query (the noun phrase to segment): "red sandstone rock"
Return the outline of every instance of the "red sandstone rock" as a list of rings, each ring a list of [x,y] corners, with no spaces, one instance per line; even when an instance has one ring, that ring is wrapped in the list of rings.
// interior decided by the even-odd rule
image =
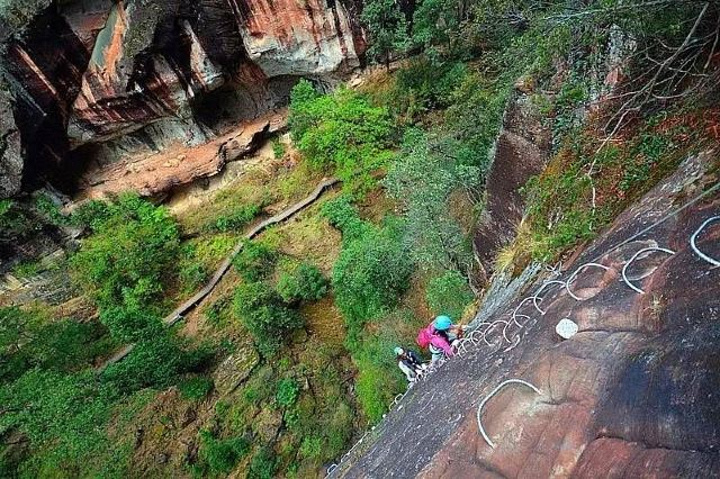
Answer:
[[[535,318],[525,329],[509,331],[522,336],[518,347],[508,352],[499,333],[492,336],[494,347],[474,348],[464,359],[451,361],[429,381],[418,384],[376,430],[374,444],[358,448],[333,477],[356,478],[428,478],[461,479],[516,477],[521,478],[634,478],[719,477],[720,419],[717,414],[720,383],[717,353],[720,336],[720,271],[693,254],[688,238],[704,220],[720,212],[720,195],[716,192],[668,218],[646,234],[615,247],[673,211],[720,178],[710,165],[718,159],[715,151],[687,160],[680,169],[616,219],[612,226],[581,254],[562,276],[563,280],[582,263],[595,260],[616,270],[587,269],[573,284],[576,292],[589,292],[586,301],[574,301],[563,288],[550,289],[541,304],[546,313],[543,317],[529,303],[520,311]],[[651,243],[674,249],[677,254],[647,256],[632,266],[632,275],[647,293],[640,296],[621,281],[618,272],[632,255]],[[525,387],[508,386],[488,401],[482,414],[484,429],[497,445],[493,450],[480,435],[475,415],[479,402],[505,379],[525,379],[541,389],[540,395]],[[720,228],[714,227],[702,234],[700,248],[720,258]],[[575,320],[581,329],[572,339],[563,341],[553,332],[558,320],[565,317]],[[522,296],[491,317],[483,320],[507,318]]]
[[[11,39],[4,63],[18,101],[20,131],[28,147],[25,172],[62,179],[68,175],[67,160],[79,162],[95,149],[80,149],[86,145],[97,145],[114,162],[120,154],[143,153],[168,142],[167,133],[176,132],[187,147],[212,140],[213,135],[224,134],[229,123],[250,120],[286,103],[290,79],[305,75],[321,76],[357,67],[365,46],[353,3],[291,0],[272,1],[258,0],[177,0],[138,2],[130,0],[76,0],[39,14],[22,39]],[[228,113],[233,117],[217,128],[198,119],[198,112],[224,100],[210,95],[220,88],[225,95],[234,94],[238,99]],[[68,155],[70,151],[79,149],[80,153]]]
[[[125,191],[135,191],[144,196],[158,195],[179,185],[186,184],[198,179],[212,176],[220,172],[227,162],[237,160],[252,151],[257,145],[258,137],[264,134],[275,132],[286,125],[286,112],[280,112],[267,115],[252,121],[241,124],[238,128],[209,142],[191,148],[179,143],[165,149],[160,153],[143,157],[131,157],[126,160],[106,165],[96,165],[88,170],[83,177],[81,187],[82,197],[95,199]]]

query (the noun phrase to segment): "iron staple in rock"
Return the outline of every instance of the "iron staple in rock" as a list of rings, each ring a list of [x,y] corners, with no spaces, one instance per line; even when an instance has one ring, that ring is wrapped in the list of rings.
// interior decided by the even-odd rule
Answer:
[[[700,227],[694,232],[690,239],[690,243],[693,250],[700,258],[716,267],[720,267],[720,261],[713,258],[700,251],[696,243],[697,238],[699,235],[711,222],[720,220],[720,216],[713,216],[704,221]]]
[[[635,291],[640,294],[645,294],[644,290],[634,285],[630,281],[627,276],[627,270],[630,265],[642,254],[648,252],[663,252],[672,255],[677,254],[672,250],[665,248],[659,247],[655,247],[650,247],[644,248],[635,253],[627,263],[623,266],[622,273],[622,277],[627,286]]]
[[[529,387],[538,394],[542,396],[542,392],[537,387],[526,381],[519,379],[511,379],[504,381],[494,389],[480,403],[477,410],[477,422],[480,434],[489,446],[494,449],[496,446],[486,432],[482,424],[482,410],[486,403],[504,387],[510,384],[520,384]]]

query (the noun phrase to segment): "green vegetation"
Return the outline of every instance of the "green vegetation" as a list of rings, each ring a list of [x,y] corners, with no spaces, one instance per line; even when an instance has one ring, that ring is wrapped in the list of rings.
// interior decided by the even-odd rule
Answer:
[[[390,310],[396,303],[407,287],[413,265],[403,245],[398,239],[398,222],[389,221],[383,227],[379,228],[362,221],[344,196],[337,200],[326,205],[325,213],[331,223],[343,232],[343,246],[341,254],[333,269],[333,285],[336,303],[343,314],[349,329],[349,341],[353,342],[365,323]]]
[[[98,310],[75,314],[83,306],[0,308],[0,436],[21,442],[0,447],[0,475],[14,477],[124,477],[141,475],[215,477],[316,477],[323,466],[336,461],[368,425],[379,422],[393,398],[407,386],[391,352],[396,345],[412,347],[418,329],[441,312],[457,319],[469,316],[481,280],[471,239],[485,202],[485,182],[509,100],[523,111],[506,114],[507,122],[537,114],[553,134],[549,167],[525,186],[527,213],[514,244],[500,254],[496,267],[519,269],[531,260],[551,261],[592,236],[698,147],[699,137],[717,129],[718,110],[709,99],[704,113],[674,105],[676,64],[662,78],[661,89],[631,103],[626,125],[609,141],[615,110],[621,106],[610,99],[589,111],[589,103],[608,94],[604,80],[612,55],[627,56],[623,73],[639,82],[650,69],[644,58],[626,51],[630,38],[638,51],[663,61],[666,45],[681,45],[700,4],[674,1],[639,10],[623,1],[549,2],[420,0],[412,6],[384,0],[369,0],[361,13],[370,38],[369,57],[387,67],[370,72],[357,92],[344,87],[323,95],[304,79],[292,90],[289,123],[291,137],[302,158],[289,160],[285,144],[275,139],[271,164],[244,172],[231,184],[173,218],[168,210],[132,195],[121,195],[108,202],[90,202],[66,219],[47,195],[0,201],[0,246],[7,249],[63,225],[85,226],[87,234],[68,263],[79,290]],[[305,196],[323,176],[333,174],[344,180],[344,194],[306,210],[299,217],[244,243],[233,270],[178,330],[166,328],[159,318],[203,285],[256,218]],[[0,2],[0,17],[21,28],[46,3]],[[155,9],[129,33],[126,42],[136,54],[146,48],[162,10]],[[188,431],[198,431],[182,453],[165,462],[157,460],[159,449],[178,439],[186,441]],[[713,5],[690,48],[712,41],[718,13]],[[707,52],[692,49],[679,58],[699,58],[686,80],[702,78]],[[27,278],[46,266],[35,258],[25,258],[12,270]],[[100,370],[96,368],[129,342],[135,346],[125,358]],[[414,53],[391,75],[388,64],[410,52]],[[637,84],[629,83],[616,91],[630,98]]]
[[[278,404],[283,408],[290,408],[297,402],[300,389],[298,382],[291,378],[282,379],[278,384],[276,399]]]
[[[0,245],[5,244],[11,244],[19,238],[27,236],[34,228],[33,222],[26,212],[13,200],[7,199],[5,200],[0,200]]]
[[[242,250],[234,259],[234,264],[243,282],[235,291],[234,304],[235,313],[256,341],[260,350],[266,355],[273,355],[288,341],[292,332],[303,326],[303,320],[297,309],[302,303],[319,300],[328,293],[328,282],[317,267],[308,263],[297,264],[283,257],[276,251],[263,242],[246,241]]]
[[[281,159],[285,157],[286,151],[286,146],[281,142],[279,138],[272,139],[272,144],[273,154],[276,159]]]
[[[362,95],[343,87],[331,95],[322,95],[317,92],[309,81],[303,80],[292,91],[289,123],[292,137],[301,153],[312,166],[325,171],[334,170],[338,177],[343,180],[348,191],[363,193],[368,191],[374,184],[372,174],[386,165],[393,156],[391,149],[394,130],[387,108],[372,106]]]
[[[277,286],[277,290],[281,298],[288,303],[294,303],[302,301],[316,301],[322,298],[328,293],[329,287],[327,279],[323,276],[321,271],[314,265],[303,262],[298,265],[293,265],[280,273],[280,275]]]
[[[549,260],[576,244],[592,238],[630,203],[646,192],[699,146],[698,132],[704,131],[703,121],[699,114],[687,114],[669,115],[665,113],[649,120],[645,127],[635,132],[620,145],[610,145],[597,152],[597,141],[592,136],[578,135],[573,142],[569,142],[553,160],[546,172],[529,182],[526,188],[529,206],[528,215],[533,231],[525,233],[532,235],[530,255],[539,260]],[[585,173],[591,164],[598,171],[603,172],[592,181]],[[593,205],[593,189],[595,193],[595,205]]]
[[[394,52],[403,52],[409,47],[410,43],[407,20],[398,3],[391,0],[370,0],[363,7],[361,19],[367,26],[371,34],[370,47],[368,53],[371,57],[384,63],[389,71],[391,56]]]
[[[71,260],[73,270],[79,283],[93,297],[100,307],[120,306],[127,307],[144,307],[162,298],[165,284],[176,274],[175,267],[180,245],[178,226],[165,208],[155,206],[139,197],[127,194],[110,203],[93,202],[87,205],[77,215],[78,221],[87,225],[93,234],[83,242],[83,247]]]
[[[447,271],[429,282],[426,293],[426,299],[431,311],[436,315],[444,314],[456,319],[462,318],[466,308],[473,301],[475,297],[468,285],[467,280],[456,271]]]
[[[62,226],[68,224],[69,221],[67,217],[62,214],[59,206],[45,193],[39,193],[34,200],[34,206],[38,213],[50,224],[57,226]]]
[[[259,282],[246,283],[238,287],[235,294],[235,307],[236,313],[257,343],[261,351],[267,355],[271,355],[279,349],[280,345],[286,342],[290,333],[303,325],[302,319],[296,311],[288,306],[276,292],[266,282]]]
[[[251,448],[250,442],[246,439],[242,437],[235,437],[223,439],[217,439],[208,431],[201,431],[200,435],[201,441],[201,446],[199,454],[199,460],[194,469],[194,473],[200,477],[224,477],[231,472],[239,460],[250,452]]]
[[[184,398],[195,401],[199,401],[207,397],[208,394],[213,390],[214,384],[212,379],[204,376],[194,376],[183,381],[178,384],[178,388]]]
[[[277,259],[277,253],[265,244],[260,242],[246,241],[241,252],[234,259],[233,263],[243,280],[250,283],[260,281],[270,275],[275,267]]]

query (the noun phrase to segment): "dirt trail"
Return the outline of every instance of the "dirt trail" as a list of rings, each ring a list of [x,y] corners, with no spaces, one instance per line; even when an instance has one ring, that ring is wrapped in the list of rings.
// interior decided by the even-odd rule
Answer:
[[[305,209],[317,201],[325,191],[341,181],[336,178],[330,178],[321,182],[309,196],[274,216],[263,221],[246,234],[218,268],[208,284],[189,299],[184,302],[162,320],[167,327],[175,326],[190,311],[198,305],[211,293],[231,267],[233,259],[242,249],[246,240],[253,239],[270,226],[283,222]],[[108,360],[101,366],[100,370],[125,358],[133,349],[135,345],[128,345]]]

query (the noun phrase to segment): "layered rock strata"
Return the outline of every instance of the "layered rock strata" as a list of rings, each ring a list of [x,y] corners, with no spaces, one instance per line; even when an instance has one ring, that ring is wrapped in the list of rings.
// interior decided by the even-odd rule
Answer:
[[[57,180],[73,180],[74,167],[82,169],[88,157],[104,164],[127,159],[128,155],[153,153],[178,140],[192,147],[211,141],[242,121],[250,121],[286,103],[292,85],[300,75],[321,79],[359,66],[365,46],[357,21],[357,4],[323,0],[285,0],[272,2],[259,0],[153,0],[71,0],[40,9],[21,33],[6,38],[0,72],[10,86],[15,121],[22,140],[24,177],[29,178],[48,177]],[[0,187],[1,196],[8,196],[19,188],[16,172]],[[13,160],[3,153],[0,169],[17,172],[17,155],[13,149]],[[3,123],[3,131],[16,131]]]

